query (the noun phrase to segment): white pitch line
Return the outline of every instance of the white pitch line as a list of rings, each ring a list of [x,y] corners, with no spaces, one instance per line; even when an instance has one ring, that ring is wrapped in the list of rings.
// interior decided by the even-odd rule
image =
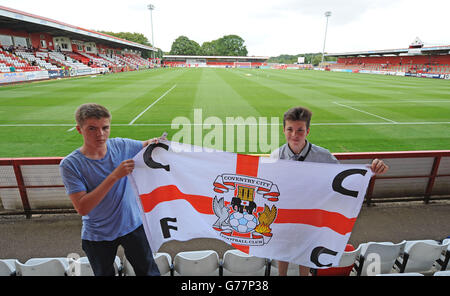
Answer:
[[[175,84],[167,91],[162,95],[155,101],[150,105],[143,111],[132,120],[129,124],[129,125],[133,125],[136,120],[140,117],[148,110],[160,100],[176,87],[176,84]]]
[[[369,125],[429,125],[450,124],[450,122],[358,122],[343,122],[341,123],[311,123],[312,126],[343,126],[362,125],[360,126]],[[73,126],[70,130],[74,130],[76,128],[71,124],[0,124],[0,127],[60,127]],[[135,124],[131,125],[127,124],[111,124],[111,126],[124,127],[154,126],[172,126],[172,123],[157,123],[153,124]],[[229,124],[223,123],[224,127],[228,125],[231,126],[262,125],[267,126],[277,125],[281,126],[283,123],[273,124],[238,124],[240,123],[233,124]],[[200,123],[190,124],[180,124],[178,125],[195,126],[200,126],[204,125]]]
[[[363,125],[361,126],[368,125],[433,125],[446,124],[450,124],[450,122],[396,122],[392,121],[390,122],[378,122],[358,123],[351,123],[353,122],[345,123],[311,123],[311,125],[320,126],[338,126],[343,125],[341,126],[350,125]]]
[[[450,122],[359,122],[361,123],[355,122],[345,122],[341,123],[311,123],[312,126],[343,126],[362,125],[360,126],[369,125],[433,125],[446,124],[450,124]],[[273,126],[271,125],[281,126],[283,123],[273,124],[238,124],[240,123],[232,124],[228,124],[224,123],[223,126],[247,126],[245,125],[254,126],[260,126],[258,125],[267,126]],[[140,126],[171,126],[171,123],[162,123],[158,124],[134,124],[135,127]],[[204,124],[198,123],[188,123],[184,124],[178,124],[185,126],[201,126]],[[112,124],[112,126],[130,126],[127,124]]]
[[[351,109],[356,111],[370,115],[384,120],[395,124],[398,123],[394,121],[378,115],[368,112],[362,110],[349,106],[336,102],[333,102],[334,104]]]
[[[372,104],[376,105],[376,104],[380,105],[391,104],[397,104],[416,103],[450,103],[450,100],[445,100],[447,101],[441,100],[402,100],[388,101],[388,102],[377,100],[379,101],[365,101],[357,104],[361,106],[367,106],[367,104]],[[349,101],[345,101],[345,103],[349,103],[352,104],[356,102]]]
[[[0,124],[0,127],[58,127],[71,126],[74,124]]]

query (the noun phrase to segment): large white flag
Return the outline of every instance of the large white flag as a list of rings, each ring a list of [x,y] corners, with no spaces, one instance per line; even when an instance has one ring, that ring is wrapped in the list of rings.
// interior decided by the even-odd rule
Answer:
[[[268,158],[224,152],[205,152],[199,147],[168,142],[150,145],[135,156],[135,168],[131,176],[142,212],[145,231],[152,250],[157,251],[163,243],[172,240],[184,241],[196,238],[212,238],[219,239],[251,255],[291,262],[315,268],[323,268],[337,265],[344,250],[361,207],[372,172],[365,165],[328,164],[282,160],[269,162]]]

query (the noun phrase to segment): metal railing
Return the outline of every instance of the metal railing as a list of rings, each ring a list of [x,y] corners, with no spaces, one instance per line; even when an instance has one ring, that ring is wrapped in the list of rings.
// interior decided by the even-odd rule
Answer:
[[[391,152],[347,153],[334,153],[341,163],[370,164],[374,158],[383,159],[390,167],[389,172],[383,175],[375,176],[370,181],[365,199],[367,205],[383,202],[408,201],[422,201],[427,204],[432,200],[450,199],[450,149],[440,151],[413,151]],[[33,214],[48,213],[75,212],[69,198],[65,193],[59,170],[59,164],[63,157],[43,157],[38,158],[0,158],[0,202],[3,201],[3,209],[0,208],[0,214],[25,214],[28,219]]]

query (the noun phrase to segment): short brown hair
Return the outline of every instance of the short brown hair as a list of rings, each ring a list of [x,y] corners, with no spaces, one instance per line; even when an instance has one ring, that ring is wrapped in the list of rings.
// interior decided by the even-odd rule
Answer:
[[[103,118],[111,118],[111,115],[107,108],[101,105],[93,103],[85,103],[87,104],[83,104],[78,107],[75,113],[75,118],[78,125],[82,126],[85,120],[92,118],[100,119]]]
[[[308,108],[302,107],[295,107],[290,109],[284,113],[283,123],[283,127],[285,127],[285,124],[286,120],[293,121],[305,121],[306,123],[306,127],[309,128],[312,115],[312,113]]]

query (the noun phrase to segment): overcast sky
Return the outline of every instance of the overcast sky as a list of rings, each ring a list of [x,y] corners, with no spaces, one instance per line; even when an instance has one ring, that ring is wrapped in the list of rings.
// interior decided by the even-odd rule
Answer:
[[[225,35],[236,34],[244,39],[249,55],[264,56],[277,56],[281,54],[296,54],[322,51],[326,24],[325,11],[331,11],[333,15],[329,18],[325,52],[331,53],[383,49],[406,48],[417,36],[427,45],[450,45],[450,24],[449,20],[450,0],[272,0],[230,0],[226,1],[206,0],[128,0],[116,1],[94,0],[61,1],[39,0],[0,0],[0,5],[50,18],[87,29],[119,32],[123,31],[143,33],[151,41],[150,11],[146,8],[149,3],[154,4],[153,18],[154,44],[164,51],[169,51],[174,40],[182,34],[200,44],[217,39]]]

